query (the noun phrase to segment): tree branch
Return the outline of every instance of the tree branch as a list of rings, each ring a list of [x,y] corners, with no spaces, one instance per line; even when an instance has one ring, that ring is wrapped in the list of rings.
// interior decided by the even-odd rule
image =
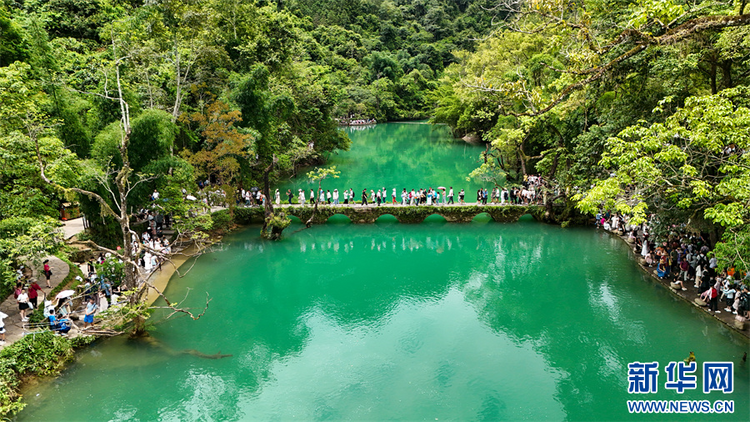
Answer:
[[[144,283],[150,288],[157,292],[160,297],[165,300],[167,306],[152,306],[151,309],[170,309],[174,312],[167,317],[168,318],[177,313],[182,313],[188,315],[191,319],[196,320],[200,319],[206,312],[212,299],[209,296],[206,292],[206,302],[202,312],[200,314],[196,315],[189,311],[188,308],[183,308],[179,307],[183,301],[188,297],[186,296],[181,302],[171,303],[167,297],[157,288],[152,284],[147,281]]]

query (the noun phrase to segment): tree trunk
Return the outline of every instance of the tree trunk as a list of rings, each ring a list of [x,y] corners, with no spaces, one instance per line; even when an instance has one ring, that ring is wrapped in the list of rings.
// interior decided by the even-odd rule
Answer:
[[[521,170],[523,175],[526,175],[526,165],[524,155],[522,149],[520,149],[517,153],[521,166]]]
[[[275,153],[272,157],[272,161],[270,165],[264,170],[263,181],[263,193],[266,199],[264,208],[265,212],[265,217],[264,222],[262,229],[264,232],[267,228],[267,224],[265,220],[266,219],[271,216],[274,212],[270,195],[270,174],[274,167],[277,162],[277,157],[276,159]]]
[[[317,198],[313,198],[314,205],[313,212],[311,216],[306,222],[305,224],[307,228],[311,227],[314,218],[317,213],[318,206],[318,202]],[[315,195],[319,194],[321,187],[321,181],[319,181],[319,188]]]
[[[731,88],[733,87],[733,83],[731,71],[732,64],[732,60],[726,60],[721,64],[722,72],[722,85],[724,89]]]

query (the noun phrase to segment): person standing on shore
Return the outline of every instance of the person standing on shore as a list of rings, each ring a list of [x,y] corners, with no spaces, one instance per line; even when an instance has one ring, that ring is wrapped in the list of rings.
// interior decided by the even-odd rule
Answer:
[[[84,329],[89,327],[93,325],[95,311],[96,313],[97,306],[93,297],[89,297],[88,304],[86,305],[86,309],[84,319]]]
[[[28,289],[29,301],[33,306],[35,309],[38,305],[38,292],[43,292],[42,289],[35,280],[32,280]]]
[[[8,317],[8,315],[2,312],[0,312],[0,343],[5,343],[6,337],[6,332],[5,328],[4,319]]]
[[[23,289],[18,295],[16,300],[17,300],[20,316],[21,314],[21,321],[24,322],[28,321],[28,318],[26,317],[26,313],[29,308],[29,298],[27,290]]]
[[[49,264],[49,260],[44,260],[43,263],[43,270],[46,280],[46,282],[47,288],[51,288],[50,279],[52,272]]]

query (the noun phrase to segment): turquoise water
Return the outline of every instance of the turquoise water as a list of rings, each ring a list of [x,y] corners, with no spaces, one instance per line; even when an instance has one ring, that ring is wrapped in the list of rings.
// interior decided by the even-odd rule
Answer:
[[[750,368],[739,361],[749,342],[653,282],[640,271],[623,242],[597,230],[543,225],[526,219],[516,224],[483,223],[410,225],[379,223],[371,225],[325,224],[303,230],[299,224],[289,227],[280,242],[261,241],[256,226],[226,237],[212,252],[201,257],[185,278],[171,280],[167,294],[200,312],[208,292],[212,300],[206,315],[197,322],[181,316],[164,321],[164,312],[154,315],[153,342],[108,339],[88,348],[62,376],[26,392],[27,407],[17,420],[526,420],[750,420]],[[352,132],[353,149],[335,158],[362,164],[340,163],[343,182],[360,191],[365,184],[429,186],[430,171],[436,174],[434,183],[458,184],[473,167],[477,148],[449,140],[426,125],[388,125]],[[734,361],[734,393],[688,391],[680,395],[664,388],[666,364],[684,359],[692,350],[701,361]],[[735,413],[727,415],[630,415],[625,402],[635,398],[658,400],[735,400]],[[659,392],[635,397],[628,394],[627,364],[635,361],[660,363]],[[189,349],[206,354],[232,354],[224,359],[205,359],[183,351]],[[440,159],[425,153],[435,141],[444,152]]]
[[[83,420],[382,420],[386,419],[593,420],[675,419],[674,415],[628,415],[627,364],[633,361],[660,361],[661,367],[694,351],[699,360],[735,361],[734,394],[687,392],[681,396],[662,387],[647,399],[734,399],[734,415],[712,415],[711,420],[748,420],[748,366],[737,363],[748,343],[645,278],[631,261],[624,243],[605,234],[587,229],[563,229],[531,222],[513,224],[327,225],[292,233],[298,226],[291,227],[286,238],[277,244],[259,240],[255,228],[230,236],[213,253],[203,256],[188,276],[169,285],[168,295],[181,299],[190,288],[189,304],[200,309],[207,291],[213,299],[206,315],[198,321],[181,318],[158,322],[152,335],[170,349],[232,354],[228,359],[210,360],[190,355],[173,355],[150,345],[118,339],[104,341],[86,351],[62,377],[30,393],[20,420],[78,419]],[[699,415],[680,415],[679,420],[706,420]]]
[[[325,190],[354,189],[357,200],[360,200],[362,189],[372,190],[386,188],[390,199],[393,187],[397,189],[399,200],[402,189],[436,188],[453,186],[456,196],[460,189],[465,189],[468,198],[476,198],[476,190],[486,186],[466,179],[470,172],[479,166],[479,156],[484,150],[483,146],[453,139],[447,127],[440,125],[435,126],[422,122],[389,123],[372,126],[345,128],[353,142],[350,151],[341,151],[331,155],[324,167],[336,166],[341,173],[338,178],[324,180],[321,187]],[[310,168],[299,170],[297,178],[280,184],[279,189],[284,201],[287,189],[305,189],[307,197],[311,187],[317,188],[317,183],[313,184],[305,177]]]

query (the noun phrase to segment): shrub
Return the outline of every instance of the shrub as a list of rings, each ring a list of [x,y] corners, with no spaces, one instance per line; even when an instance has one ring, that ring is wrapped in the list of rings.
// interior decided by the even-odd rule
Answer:
[[[73,343],[68,338],[57,336],[49,331],[28,335],[0,351],[0,415],[13,415],[22,409],[26,405],[20,402],[21,398],[19,391],[22,377],[32,375],[40,376],[57,374],[64,365],[74,358]],[[79,345],[86,341],[77,341]]]
[[[211,214],[212,223],[212,229],[224,231],[228,230],[232,227],[233,223],[232,217],[228,210],[221,210],[215,212]]]

